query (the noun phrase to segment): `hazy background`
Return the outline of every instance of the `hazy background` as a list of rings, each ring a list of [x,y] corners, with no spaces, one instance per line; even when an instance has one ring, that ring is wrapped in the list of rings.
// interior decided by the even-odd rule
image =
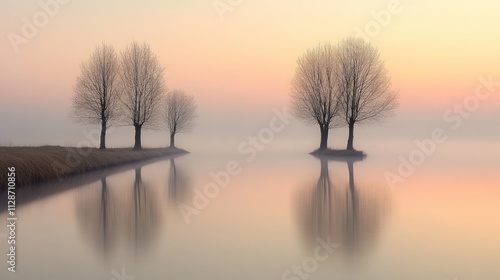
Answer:
[[[199,118],[197,129],[188,134],[179,135],[178,145],[189,150],[235,151],[239,143],[268,125],[273,108],[281,109],[289,105],[289,86],[295,70],[296,60],[306,49],[328,40],[334,44],[374,21],[372,11],[386,10],[390,1],[281,1],[243,0],[220,18],[212,0],[126,1],[73,0],[61,6],[59,12],[48,21],[27,44],[21,44],[16,54],[7,37],[9,31],[20,35],[24,17],[30,19],[41,10],[37,0],[0,1],[0,35],[0,145],[75,145],[85,138],[81,130],[94,128],[72,123],[68,118],[74,86],[80,65],[101,41],[110,44],[119,52],[132,40],[149,43],[167,71],[166,82],[169,89],[182,89],[197,97]],[[498,1],[401,1],[402,11],[369,40],[378,48],[392,78],[393,88],[400,92],[400,106],[395,117],[382,125],[358,128],[356,132],[355,148],[374,151],[398,147],[409,151],[414,148],[413,140],[429,137],[433,128],[442,127],[448,131],[450,124],[443,121],[442,114],[474,92],[480,76],[491,76],[500,81],[500,22]],[[456,131],[451,132],[447,148],[450,154],[465,149],[473,154],[470,147],[481,149],[481,143],[496,141],[500,138],[500,93],[500,88]],[[319,130],[295,121],[266,148],[270,150],[312,150],[319,145]],[[133,129],[125,126],[107,135],[108,146],[133,146]],[[142,145],[151,147],[168,145],[166,131],[145,131]],[[344,147],[346,139],[345,129],[332,130],[329,146]]]

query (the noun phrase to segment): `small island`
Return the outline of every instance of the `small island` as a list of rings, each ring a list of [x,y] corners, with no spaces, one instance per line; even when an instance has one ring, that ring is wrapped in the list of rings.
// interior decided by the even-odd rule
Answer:
[[[362,159],[366,157],[367,155],[362,151],[353,150],[329,149],[319,149],[309,153],[312,155],[316,156],[330,158],[328,157],[335,158],[347,158]]]
[[[317,124],[320,129],[320,147],[310,154],[325,156],[350,157],[366,157],[365,153],[354,149],[354,129],[357,124],[379,122],[392,115],[397,106],[397,93],[391,89],[391,79],[380,57],[380,53],[374,46],[360,38],[351,37],[339,42],[336,46],[329,43],[320,44],[313,48],[307,50],[297,61],[296,72],[291,84],[292,113],[308,125]],[[348,137],[346,150],[328,149],[329,130],[339,127],[348,127]]]

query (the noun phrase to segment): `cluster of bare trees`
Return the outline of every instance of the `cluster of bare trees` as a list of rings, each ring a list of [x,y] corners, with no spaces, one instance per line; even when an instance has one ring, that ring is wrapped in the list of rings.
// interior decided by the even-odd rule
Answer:
[[[188,95],[184,92],[176,90],[171,92],[167,90],[164,79],[164,69],[148,44],[141,44],[133,42],[128,45],[119,59],[113,47],[103,44],[97,47],[88,60],[81,65],[81,73],[77,80],[73,101],[72,118],[79,122],[90,124],[97,124],[101,125],[100,149],[105,149],[106,129],[112,125],[126,125],[135,127],[134,149],[141,149],[141,133],[143,128],[159,128],[163,122],[170,134],[170,146],[174,148],[174,137],[176,133],[182,132],[193,126],[193,120],[197,117],[194,97]]]
[[[308,50],[298,59],[296,73],[292,83],[292,110],[295,115],[309,124],[319,124],[321,136],[320,150],[327,149],[328,134],[331,128],[345,126],[349,127],[349,135],[347,143],[347,150],[354,150],[354,129],[356,124],[380,121],[391,115],[397,105],[397,93],[391,90],[391,81],[383,62],[377,49],[370,44],[361,39],[355,38],[349,38],[334,46],[328,43],[319,45],[312,49]]]
[[[118,57],[113,47],[103,44],[97,47],[88,60],[82,64],[81,69],[75,88],[72,115],[79,122],[101,125],[101,137],[100,148],[105,149],[106,129],[115,124],[134,126],[135,130],[135,141],[134,148],[141,149],[141,133],[143,128],[158,128],[162,122],[169,132],[171,148],[175,146],[175,135],[191,128],[196,117],[196,106],[194,98],[179,90],[167,91],[164,79],[164,69],[149,45],[131,42]],[[292,83],[292,108],[295,115],[309,124],[319,124],[321,136],[320,150],[327,149],[329,130],[335,127],[348,126],[349,132],[346,150],[354,150],[354,129],[356,124],[379,121],[390,115],[396,107],[396,93],[390,89],[391,82],[377,49],[361,39],[350,38],[341,42],[336,46],[326,43],[306,51],[298,60],[296,73]]]

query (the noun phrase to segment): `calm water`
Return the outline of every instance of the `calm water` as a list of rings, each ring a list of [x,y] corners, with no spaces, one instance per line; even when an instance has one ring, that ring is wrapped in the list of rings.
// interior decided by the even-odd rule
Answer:
[[[500,279],[500,181],[498,153],[489,153],[480,158],[470,155],[458,156],[443,152],[431,158],[402,183],[391,189],[384,176],[386,171],[397,172],[398,162],[397,155],[383,156],[375,154],[360,162],[329,161],[302,154],[264,152],[251,162],[237,154],[217,155],[198,153],[115,169],[53,185],[37,191],[26,190],[18,192],[18,259],[17,274],[7,272],[5,261],[0,272],[1,279],[133,279],[139,280],[160,279],[363,279]],[[209,172],[224,170],[231,159],[239,163],[240,173],[230,177],[228,185],[217,193],[212,188],[206,200],[195,194],[213,181]],[[6,245],[4,238],[0,246],[5,259]],[[324,243],[332,243],[331,251],[325,250]],[[6,213],[1,211],[0,218],[5,221]],[[199,204],[207,204],[203,209],[195,208]]]

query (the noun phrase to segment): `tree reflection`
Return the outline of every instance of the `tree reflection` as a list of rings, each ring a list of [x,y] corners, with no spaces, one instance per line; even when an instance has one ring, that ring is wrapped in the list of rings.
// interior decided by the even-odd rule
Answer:
[[[136,254],[140,253],[151,245],[154,237],[159,228],[159,222],[160,208],[158,202],[158,198],[154,188],[152,188],[143,182],[140,167],[135,169],[134,193],[133,197],[134,201],[133,206],[132,213],[133,219],[125,219],[128,223],[128,233],[133,233],[128,239],[134,241]]]
[[[117,206],[107,182],[107,178],[103,177],[95,188],[86,188],[81,191],[77,197],[76,206],[76,214],[81,226],[81,230],[85,238],[87,238],[97,250],[107,257],[109,252],[115,248],[117,239],[113,237],[119,231],[118,226],[118,215],[116,207]]]
[[[76,200],[76,214],[84,237],[91,242],[106,259],[112,256],[114,252],[124,250],[137,256],[146,251],[155,242],[155,236],[159,229],[160,217],[160,206],[156,189],[145,184],[142,179],[141,166],[134,170],[134,179],[132,188],[118,185],[110,186],[106,177],[101,178],[100,184],[83,188],[79,193]]]
[[[168,182],[167,187],[168,199],[173,205],[177,205],[185,201],[188,185],[187,178],[180,168],[176,164],[174,156],[170,160],[170,165]]]
[[[348,170],[348,182],[347,186],[341,184],[335,185],[332,181],[329,172],[329,158],[318,158],[321,166],[319,178],[312,188],[308,188],[300,197],[299,202],[300,223],[305,233],[308,243],[316,245],[317,238],[341,244],[339,250],[349,255],[363,252],[375,240],[382,221],[386,215],[389,195],[384,190],[375,186],[365,187],[356,184],[355,179],[354,166],[355,160],[349,159],[334,159],[346,163]]]

